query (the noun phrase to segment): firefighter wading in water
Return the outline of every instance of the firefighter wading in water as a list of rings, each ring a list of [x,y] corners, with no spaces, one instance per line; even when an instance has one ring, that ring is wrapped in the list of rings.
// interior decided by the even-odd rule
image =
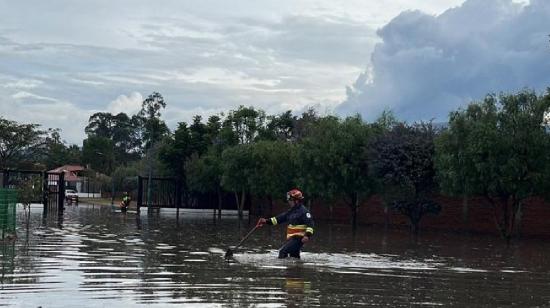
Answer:
[[[264,224],[273,225],[288,223],[287,230],[287,240],[284,245],[280,248],[278,258],[284,258],[289,257],[300,258],[300,251],[304,243],[306,243],[313,234],[314,230],[313,229],[314,223],[311,215],[302,203],[304,198],[302,192],[296,189],[287,192],[286,198],[288,203],[291,208],[287,211],[275,217],[267,218],[260,218],[259,225],[263,226]]]

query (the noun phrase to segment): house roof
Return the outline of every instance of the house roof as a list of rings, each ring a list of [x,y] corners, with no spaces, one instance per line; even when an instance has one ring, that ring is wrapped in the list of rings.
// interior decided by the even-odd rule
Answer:
[[[81,166],[77,165],[66,165],[53,169],[48,171],[48,172],[57,173],[64,172],[64,180],[69,182],[72,181],[79,181],[81,177],[78,177],[77,172],[85,170],[85,168]],[[54,175],[51,179],[56,181],[57,177],[58,176]]]
[[[76,172],[82,171],[86,169],[82,166],[78,165],[64,165],[48,171],[49,172],[53,172],[58,173],[63,171]]]

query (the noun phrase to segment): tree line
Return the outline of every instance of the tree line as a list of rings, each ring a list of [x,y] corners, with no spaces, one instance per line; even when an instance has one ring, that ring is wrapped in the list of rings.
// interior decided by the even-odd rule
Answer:
[[[81,148],[74,145],[67,146],[60,138],[58,130],[42,130],[36,124],[22,124],[0,118],[0,155],[2,168],[51,168],[67,163],[85,164],[108,177],[120,187],[132,186],[131,177],[153,171],[158,175],[179,177],[191,197],[196,193],[217,195],[221,209],[222,194],[233,193],[241,216],[246,199],[252,196],[273,202],[280,199],[289,188],[298,187],[306,193],[309,204],[316,199],[329,206],[337,201],[345,202],[351,209],[351,224],[356,227],[358,208],[374,195],[381,196],[386,206],[408,217],[413,231],[417,232],[422,217],[428,214],[437,214],[443,205],[434,201],[434,197],[441,194],[467,199],[475,196],[485,198],[493,208],[495,224],[503,237],[509,241],[513,233],[514,225],[526,199],[536,196],[546,196],[550,185],[550,134],[549,128],[550,89],[540,96],[528,89],[511,94],[487,95],[483,100],[470,103],[467,107],[451,112],[447,123],[420,122],[410,123],[398,120],[391,112],[385,111],[375,121],[367,122],[358,115],[342,118],[332,115],[319,115],[313,108],[297,116],[288,111],[268,116],[264,111],[244,106],[203,119],[197,114],[190,123],[180,122],[172,132],[160,116],[167,104],[161,94],[154,92],[143,101],[141,110],[137,115],[94,113],[85,129],[86,137]]]

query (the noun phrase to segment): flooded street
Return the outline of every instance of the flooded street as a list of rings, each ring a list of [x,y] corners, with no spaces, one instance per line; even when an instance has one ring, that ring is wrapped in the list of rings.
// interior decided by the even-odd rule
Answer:
[[[277,250],[285,235],[282,227],[264,227],[256,232],[236,251],[234,260],[228,264],[223,257],[228,246],[235,245],[254,224],[240,226],[237,219],[229,217],[216,221],[210,214],[202,215],[182,213],[177,220],[174,212],[164,211],[150,215],[144,210],[141,215],[113,213],[108,206],[68,206],[61,220],[55,215],[44,217],[40,206],[32,209],[28,229],[22,211],[18,212],[18,240],[1,244],[0,307],[162,307],[185,304],[192,306],[226,306],[291,307],[367,305],[397,307],[426,306],[452,306],[463,307],[546,306],[550,304],[550,261],[546,256],[550,251],[550,245],[544,240],[519,240],[508,249],[499,238],[488,236],[472,236],[423,232],[416,244],[406,230],[384,230],[380,227],[362,227],[354,238],[349,226],[318,222],[314,238],[306,246],[301,260],[277,260]]]

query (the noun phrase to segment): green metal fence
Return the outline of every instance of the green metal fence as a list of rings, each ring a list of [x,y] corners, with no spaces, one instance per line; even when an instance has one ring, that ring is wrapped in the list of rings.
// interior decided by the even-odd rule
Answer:
[[[12,189],[0,188],[0,239],[4,239],[7,235],[11,234],[15,234],[16,220],[16,214],[17,194],[16,190]]]

